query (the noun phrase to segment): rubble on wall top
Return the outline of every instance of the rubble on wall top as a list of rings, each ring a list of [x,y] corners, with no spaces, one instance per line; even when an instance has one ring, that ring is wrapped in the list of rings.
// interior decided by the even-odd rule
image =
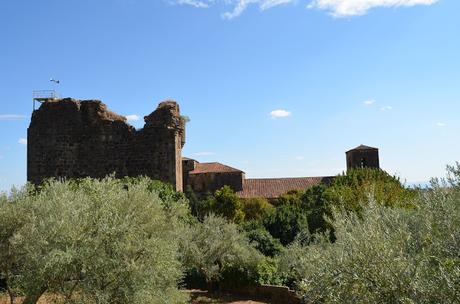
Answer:
[[[184,124],[183,120],[180,115],[179,105],[174,101],[168,100],[162,102],[158,105],[157,109],[150,114],[144,117],[144,120],[147,126],[166,126],[172,128],[177,128],[182,129],[184,128]]]
[[[80,112],[91,121],[95,122],[99,121],[122,122],[129,126],[130,126],[127,122],[127,118],[109,110],[106,104],[99,100],[80,100],[72,98],[50,98],[42,103],[39,109],[35,111],[33,116],[37,118],[46,112],[53,111],[61,111],[65,109],[74,112]],[[182,129],[185,127],[181,117],[178,102],[171,100],[167,100],[160,103],[155,111],[144,117],[146,126],[165,126],[169,128],[175,128]],[[70,115],[68,113],[64,115]]]
[[[112,121],[116,121],[127,122],[127,118],[123,116],[109,110],[106,105],[99,100],[80,100],[72,98],[62,98],[60,99],[49,99],[42,103],[38,111],[57,110],[62,107],[74,106],[77,111],[85,112],[88,116],[94,120]]]

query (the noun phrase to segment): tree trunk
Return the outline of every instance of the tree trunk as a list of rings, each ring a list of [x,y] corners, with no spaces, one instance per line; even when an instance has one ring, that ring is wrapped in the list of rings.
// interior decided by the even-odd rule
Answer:
[[[15,296],[11,289],[8,287],[7,286],[7,290],[10,300],[10,304],[15,304]]]
[[[22,304],[36,304],[40,298],[46,290],[46,288],[43,288],[43,289],[33,294],[32,294],[27,295]]]

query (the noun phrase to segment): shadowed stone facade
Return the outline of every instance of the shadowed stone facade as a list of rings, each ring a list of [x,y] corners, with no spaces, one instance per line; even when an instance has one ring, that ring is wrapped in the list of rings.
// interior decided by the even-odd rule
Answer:
[[[355,168],[380,168],[379,159],[379,152],[377,148],[375,148],[363,145],[359,146],[346,152],[347,170]]]
[[[209,193],[213,193],[217,190],[225,186],[229,186],[235,191],[239,191],[243,190],[243,185],[245,178],[245,173],[242,171],[220,163],[215,162],[213,163],[200,163],[195,160],[187,158],[183,158],[183,178],[184,188],[189,185],[195,193],[201,195],[205,195]]]
[[[145,124],[143,128],[138,130],[126,123],[126,118],[107,110],[106,105],[97,100],[90,100],[82,101],[69,98],[63,99],[51,99],[44,102],[39,109],[33,112],[32,118],[28,131],[28,148],[27,173],[28,181],[39,184],[43,179],[51,177],[64,178],[74,178],[89,177],[100,178],[113,173],[118,177],[143,175],[172,184],[178,192],[183,190],[182,161],[181,151],[185,141],[185,130],[184,121],[180,115],[179,107],[177,103],[173,101],[162,102],[154,112],[144,118]]]

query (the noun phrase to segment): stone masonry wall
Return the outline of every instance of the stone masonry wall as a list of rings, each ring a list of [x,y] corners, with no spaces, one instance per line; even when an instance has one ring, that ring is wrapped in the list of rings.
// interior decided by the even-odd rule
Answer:
[[[352,150],[347,152],[346,154],[347,166],[347,170],[364,167],[373,168],[380,168],[379,159],[379,154],[378,149],[365,149],[360,150]]]
[[[208,172],[210,173],[192,174],[189,175],[187,181],[187,185],[190,185],[196,194],[203,196],[209,193],[213,193],[217,190],[225,186],[229,186],[231,188],[236,192],[243,190],[243,183],[245,176],[243,172]]]
[[[178,103],[172,101],[162,102],[154,112],[144,118],[145,122],[144,128],[138,130],[126,123],[126,118],[109,111],[104,103],[97,100],[82,101],[67,98],[58,100],[50,100],[43,103],[38,110],[34,111],[28,131],[28,152],[27,169],[28,181],[39,184],[43,179],[51,177],[64,178],[77,178],[90,176],[96,178],[100,178],[113,173],[118,177],[143,175],[171,183],[178,191],[182,191],[182,164],[181,150],[185,142],[185,131],[184,122],[180,115]]]

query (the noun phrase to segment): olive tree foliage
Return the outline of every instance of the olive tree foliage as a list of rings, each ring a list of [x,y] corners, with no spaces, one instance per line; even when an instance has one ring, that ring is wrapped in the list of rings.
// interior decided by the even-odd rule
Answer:
[[[11,241],[18,231],[21,229],[25,222],[25,220],[20,211],[16,206],[10,203],[10,198],[3,192],[0,196],[0,279],[9,283],[17,281],[17,274],[13,270],[17,262],[16,261],[17,257],[13,248]],[[7,284],[6,289],[11,300],[14,304],[16,291],[13,287],[13,284]],[[11,195],[11,200],[17,200],[26,193],[24,193],[13,189]]]
[[[327,236],[316,238],[315,242],[307,246],[297,243],[292,244],[283,254],[280,264],[283,273],[291,275],[297,283],[298,293],[302,296],[304,303],[460,303],[460,166],[449,167],[449,178],[445,180],[433,180],[431,191],[425,191],[416,200],[413,208],[389,208],[377,203],[370,196],[367,206],[363,207],[361,214],[347,211],[333,211],[334,220],[331,224],[335,230],[336,241],[332,244]]]
[[[0,210],[2,217],[0,253],[3,261],[8,261],[1,270],[12,292],[25,295],[24,304],[35,303],[43,293],[49,292],[56,294],[69,303],[184,303],[183,295],[177,287],[182,275],[182,268],[178,258],[178,235],[182,234],[183,228],[182,220],[188,211],[185,201],[166,202],[159,197],[159,193],[151,188],[151,181],[143,178],[128,184],[110,177],[101,181],[90,179],[85,179],[74,182],[49,181],[38,191],[29,188],[8,197],[2,195]],[[5,223],[3,215],[10,219]]]
[[[227,219],[210,214],[201,222],[195,223],[182,238],[182,260],[185,266],[190,270],[195,270],[203,276],[208,284],[208,288],[212,288],[212,283],[219,282],[222,278],[223,273],[231,269],[239,269],[243,271],[247,271],[255,268],[261,257],[260,253],[251,245],[243,233],[240,232],[237,225],[226,220]]]

